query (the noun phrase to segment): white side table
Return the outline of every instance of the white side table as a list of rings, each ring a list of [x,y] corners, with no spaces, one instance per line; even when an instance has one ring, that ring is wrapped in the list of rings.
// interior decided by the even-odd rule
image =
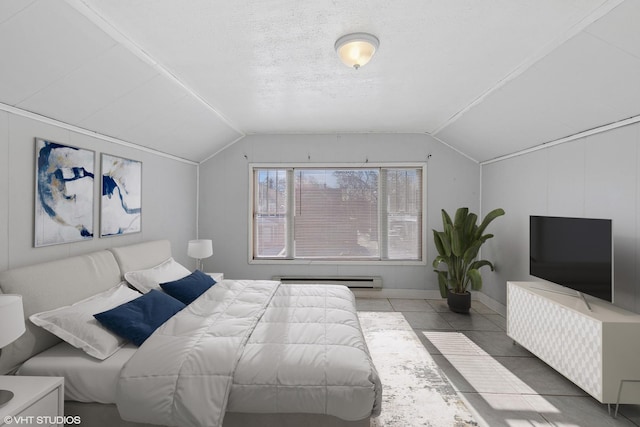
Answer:
[[[8,390],[14,393],[12,400],[0,407],[0,426],[60,426],[64,426],[64,378],[58,377],[12,376],[0,376],[0,389]]]
[[[224,278],[224,273],[205,273],[211,276],[216,282],[219,282],[223,280]]]

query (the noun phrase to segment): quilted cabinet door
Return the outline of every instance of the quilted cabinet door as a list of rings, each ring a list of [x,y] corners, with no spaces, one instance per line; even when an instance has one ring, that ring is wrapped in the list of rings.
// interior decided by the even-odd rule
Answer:
[[[559,370],[570,380],[597,399],[602,402],[603,366],[602,343],[602,322],[573,311],[566,309],[562,319],[563,331],[561,366]]]
[[[507,305],[508,309],[508,335],[514,340],[551,366],[557,369],[561,366],[562,354],[562,334],[563,327],[561,320],[563,310],[556,304],[551,302],[547,299],[532,293],[518,286],[509,284]]]

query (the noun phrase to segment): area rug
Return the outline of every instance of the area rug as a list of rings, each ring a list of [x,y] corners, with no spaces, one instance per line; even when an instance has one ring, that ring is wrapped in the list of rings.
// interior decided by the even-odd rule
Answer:
[[[434,361],[416,334],[400,312],[358,312],[365,338],[383,385],[382,412],[380,416],[372,419],[371,427],[391,426],[406,427],[416,426],[449,427],[479,426],[475,419],[444,374]]]

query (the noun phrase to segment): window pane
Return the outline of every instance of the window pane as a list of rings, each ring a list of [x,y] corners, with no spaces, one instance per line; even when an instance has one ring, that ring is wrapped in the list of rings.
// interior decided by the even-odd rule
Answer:
[[[421,258],[422,214],[422,184],[421,169],[402,169],[386,169],[387,214],[388,244],[387,254],[389,259],[404,260],[417,260]]]
[[[423,207],[422,168],[399,167],[391,168],[256,168],[254,170],[253,258],[347,260],[361,259],[372,260],[422,260]]]
[[[286,257],[287,194],[287,171],[283,169],[256,169],[254,172],[255,180],[254,221],[254,257]]]
[[[294,226],[295,258],[323,258],[328,259],[379,258],[378,231],[378,183],[379,171],[375,169],[295,169],[295,221]]]

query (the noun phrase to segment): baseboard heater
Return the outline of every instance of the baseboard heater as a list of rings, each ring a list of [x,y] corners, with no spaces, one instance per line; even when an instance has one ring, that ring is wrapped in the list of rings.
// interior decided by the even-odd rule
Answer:
[[[285,284],[335,284],[344,285],[350,288],[367,288],[371,289],[382,288],[382,278],[379,276],[273,276],[272,280],[278,280]]]

